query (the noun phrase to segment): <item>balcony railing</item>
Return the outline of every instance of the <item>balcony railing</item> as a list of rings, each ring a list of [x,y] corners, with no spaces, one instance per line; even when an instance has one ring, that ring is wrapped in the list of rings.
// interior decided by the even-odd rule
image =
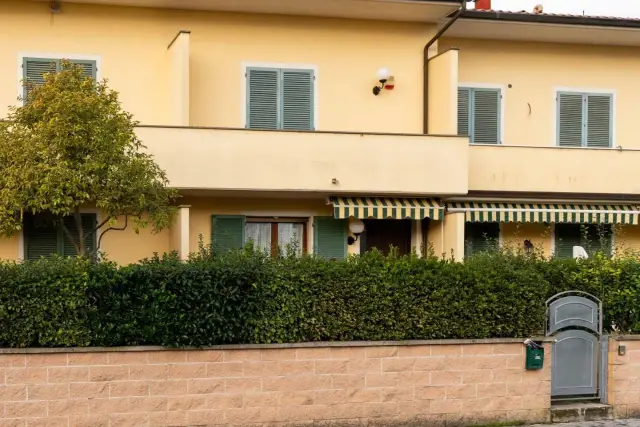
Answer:
[[[176,127],[139,127],[136,132],[161,167],[165,169],[173,187],[184,189],[320,192],[326,193],[365,194],[460,195],[467,193],[468,179],[468,139],[459,137],[395,134],[375,134],[323,132],[265,131],[241,129],[223,129]]]
[[[640,194],[640,180],[637,179],[640,162],[640,150],[598,149],[582,148],[546,147],[532,146],[470,145],[469,191],[490,191],[598,194]]]

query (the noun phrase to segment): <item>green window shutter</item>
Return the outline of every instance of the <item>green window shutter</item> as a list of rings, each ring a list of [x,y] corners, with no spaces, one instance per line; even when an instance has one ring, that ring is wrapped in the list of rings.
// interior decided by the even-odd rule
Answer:
[[[96,61],[88,60],[71,60],[70,62],[74,64],[80,65],[83,68],[85,76],[93,78],[95,80],[97,77],[97,66]]]
[[[281,105],[282,129],[289,130],[314,130],[313,115],[313,99],[314,95],[313,91],[314,75],[312,70],[290,70],[286,69],[282,71],[282,101]]]
[[[582,238],[583,246],[591,258],[597,252],[604,252],[607,256],[611,256],[612,252],[612,239],[613,231],[610,224],[592,224],[586,227],[586,237],[584,232]]]
[[[586,147],[609,148],[612,144],[612,96],[607,94],[601,95],[588,94],[586,97],[587,118],[586,116]]]
[[[470,89],[466,88],[458,88],[458,136],[470,136],[469,128],[470,106]]]
[[[23,232],[25,251],[25,259],[30,260],[34,260],[43,257],[47,257],[59,253],[59,246],[58,248],[59,238],[58,229],[53,223],[43,224],[39,224],[36,218],[32,215],[25,215],[24,220],[24,228]]]
[[[279,119],[278,114],[279,108],[279,71],[274,69],[248,68],[247,71],[247,109],[246,118],[247,122],[246,127],[253,129],[279,129]]]
[[[500,113],[501,93],[499,89],[473,89],[472,93],[473,97],[472,101],[473,111],[473,138],[471,142],[481,144],[496,144],[500,143]]]
[[[236,249],[243,249],[245,242],[245,224],[246,220],[244,216],[218,215],[212,216],[212,228],[211,241],[214,252],[221,253]]]
[[[82,229],[85,236],[84,243],[86,255],[92,254],[95,251],[97,242],[95,226],[97,226],[97,214],[81,214]],[[78,255],[77,251],[75,246],[63,230],[60,234],[63,241],[63,256],[74,256]],[[75,219],[71,216],[64,217],[64,225],[73,237],[78,240],[78,230],[76,226]]]
[[[585,102],[583,94],[569,93],[558,93],[557,98],[557,120],[558,124],[557,135],[558,145],[568,147],[581,147],[583,143],[584,115]]]
[[[24,83],[23,96],[26,100],[28,96],[28,87],[25,83],[29,83],[35,85],[40,85],[44,83],[44,74],[58,72],[60,61],[55,59],[37,58],[23,58],[23,77]]]
[[[465,225],[465,258],[477,253],[491,250],[496,248],[499,240],[500,228],[500,223],[495,223],[466,222]]]
[[[336,219],[332,217],[314,217],[314,238],[315,254],[326,259],[344,259],[347,255],[347,230],[348,224],[346,219]]]
[[[554,256],[558,258],[573,258],[573,246],[583,246],[582,237],[582,230],[580,224],[555,224],[555,251]]]

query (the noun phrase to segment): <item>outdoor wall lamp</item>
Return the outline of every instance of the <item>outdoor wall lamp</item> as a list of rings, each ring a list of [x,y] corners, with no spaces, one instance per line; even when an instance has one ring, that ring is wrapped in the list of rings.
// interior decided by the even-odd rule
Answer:
[[[380,68],[377,72],[377,78],[380,83],[379,87],[377,85],[373,87],[373,94],[377,96],[383,89],[391,90],[395,87],[394,81],[394,77],[390,73],[390,71],[386,68]]]
[[[528,240],[524,240],[524,248],[526,253],[529,254],[533,252],[534,248],[534,247],[533,243],[529,240],[527,239]]]
[[[358,239],[360,235],[364,232],[365,226],[362,221],[358,219],[355,219],[349,222],[349,231],[356,237],[350,236],[347,239],[348,246],[354,244]]]

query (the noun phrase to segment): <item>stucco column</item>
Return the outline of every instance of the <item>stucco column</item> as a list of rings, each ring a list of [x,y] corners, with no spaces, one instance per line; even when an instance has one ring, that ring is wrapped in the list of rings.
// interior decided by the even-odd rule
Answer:
[[[177,252],[181,260],[185,260],[189,257],[190,251],[190,205],[182,205],[178,207],[178,214],[174,217],[170,235],[170,249]]]
[[[416,253],[419,257],[423,257],[423,239],[422,220],[413,220],[411,230],[411,247],[415,249]]]
[[[347,245],[347,251],[349,255],[359,255],[360,253],[360,241],[359,238],[356,242],[351,245]],[[356,237],[348,228],[347,232],[347,236],[351,237],[356,238]],[[350,223],[356,219],[350,217],[349,222]]]
[[[443,239],[443,252],[448,259],[452,254],[455,261],[462,261],[464,257],[464,247],[465,215],[464,211],[457,213],[450,213],[445,215],[442,225]]]

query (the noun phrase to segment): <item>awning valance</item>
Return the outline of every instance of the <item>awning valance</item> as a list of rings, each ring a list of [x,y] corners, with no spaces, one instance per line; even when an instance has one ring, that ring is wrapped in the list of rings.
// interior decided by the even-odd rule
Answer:
[[[542,204],[520,203],[495,203],[473,202],[448,202],[448,213],[462,212],[466,213],[466,221],[473,222],[526,222],[559,223],[594,223],[617,224],[632,224],[637,225],[639,221],[640,211],[636,205],[598,205],[576,204]]]
[[[434,199],[412,198],[391,198],[369,197],[331,197],[330,202],[334,208],[334,218],[347,218],[352,217],[360,219],[365,219],[369,218],[378,219],[419,219],[430,218],[436,220],[441,220],[443,216],[444,210],[443,206]]]

